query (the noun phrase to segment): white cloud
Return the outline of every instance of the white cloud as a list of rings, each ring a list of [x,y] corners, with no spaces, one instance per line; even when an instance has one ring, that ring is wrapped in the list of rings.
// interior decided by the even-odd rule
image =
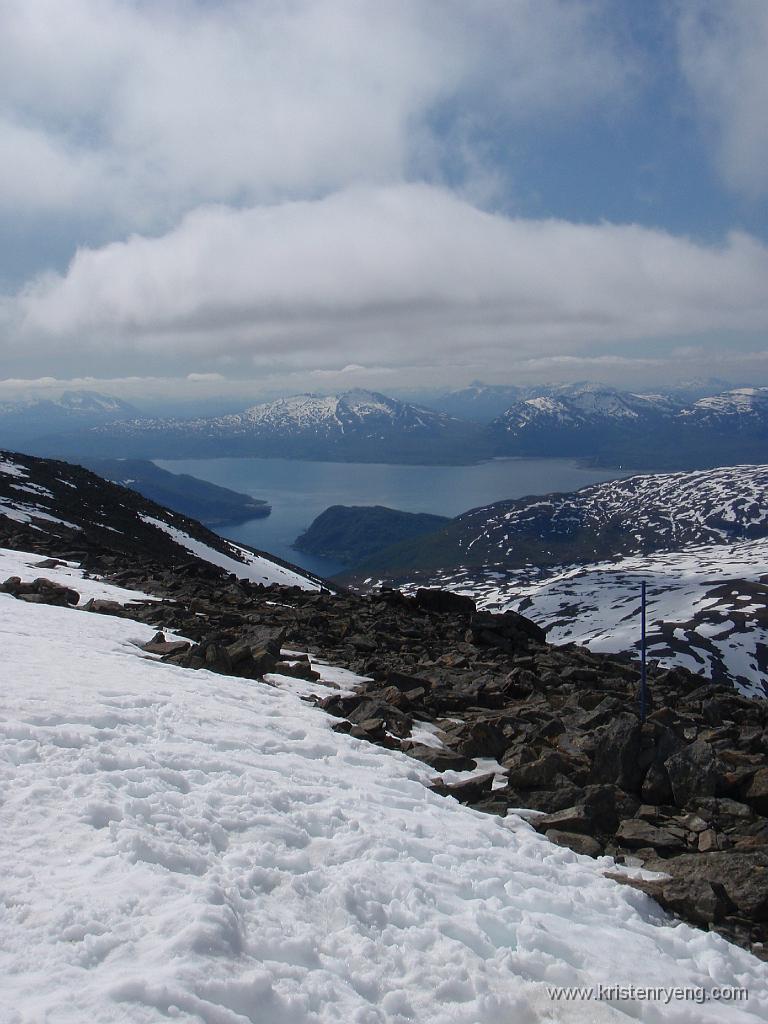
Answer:
[[[463,0],[226,0],[215,3],[145,3],[131,0],[6,0],[0,6],[0,208],[13,215],[55,209],[76,219],[108,218],[118,229],[163,230],[192,207],[205,202],[255,203],[283,197],[314,196],[354,183],[397,181],[413,170],[433,175],[454,130],[444,124],[445,139],[438,140],[430,122],[436,108],[448,122],[476,126],[492,116],[495,127],[550,112],[573,116],[586,106],[620,94],[628,73],[599,17],[605,0],[490,0],[468,6]],[[492,172],[472,166],[467,173],[482,178]]]
[[[731,187],[753,197],[766,194],[768,189],[768,4],[763,0],[689,0],[680,7],[678,33],[681,68],[695,99],[699,116],[714,140],[720,170]]]
[[[66,350],[80,353],[130,350],[156,357],[302,362],[307,369],[369,362],[384,365],[450,358],[465,350],[497,361],[509,356],[571,350],[587,342],[615,342],[717,331],[758,331],[768,329],[768,249],[749,235],[734,233],[720,246],[707,246],[640,226],[578,225],[562,221],[517,219],[484,213],[445,190],[424,185],[348,189],[322,199],[242,209],[211,207],[197,209],[163,237],[139,237],[77,254],[65,276],[47,275],[25,289],[13,304],[17,335],[25,352]]]

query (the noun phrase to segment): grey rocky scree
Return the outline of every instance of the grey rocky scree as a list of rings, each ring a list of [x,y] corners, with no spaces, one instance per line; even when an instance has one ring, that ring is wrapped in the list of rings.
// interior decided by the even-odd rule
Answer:
[[[160,601],[134,603],[126,615],[189,637],[190,644],[169,643],[161,631],[144,649],[172,663],[255,679],[276,670],[312,681],[317,675],[306,658],[280,653],[293,646],[369,678],[356,694],[309,697],[338,720],[335,729],[410,754],[439,770],[475,768],[477,758],[495,758],[503,767],[501,787],[490,772],[452,786],[437,778],[433,789],[479,810],[504,815],[510,807],[538,810],[534,826],[553,841],[588,855],[609,854],[617,861],[665,872],[670,878],[655,882],[632,882],[688,922],[718,931],[762,956],[768,930],[768,705],[681,669],[650,671],[652,707],[644,724],[637,714],[638,669],[629,659],[596,654],[575,645],[548,646],[541,629],[521,615],[478,613],[469,599],[442,592],[420,591],[413,599],[391,590],[369,595],[329,594],[249,584],[192,559],[174,567],[146,562],[126,569],[124,557],[99,555],[97,568],[114,583],[159,595]],[[55,603],[73,603],[43,579],[27,586],[12,578],[2,588],[22,599],[51,597]],[[411,736],[418,723],[432,723],[443,746],[424,746]],[[116,612],[94,601],[89,610]]]

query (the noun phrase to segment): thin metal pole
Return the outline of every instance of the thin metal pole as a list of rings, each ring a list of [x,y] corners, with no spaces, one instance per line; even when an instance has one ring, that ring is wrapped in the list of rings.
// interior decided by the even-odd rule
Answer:
[[[644,722],[646,718],[648,701],[647,686],[646,649],[646,581],[641,582],[641,670],[640,693],[640,719]]]

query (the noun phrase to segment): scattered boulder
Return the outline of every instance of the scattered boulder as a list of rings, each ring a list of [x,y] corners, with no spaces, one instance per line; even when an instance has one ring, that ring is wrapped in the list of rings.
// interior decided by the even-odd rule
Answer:
[[[412,757],[423,762],[438,771],[442,772],[450,770],[461,771],[474,770],[477,766],[476,761],[444,749],[408,741],[402,744],[402,749]]]
[[[460,802],[466,804],[474,804],[484,799],[492,790],[495,773],[490,773],[480,775],[461,782],[449,784],[438,778],[429,785],[432,790],[445,796],[453,796]]]
[[[596,731],[596,747],[593,765],[593,778],[595,782],[614,783],[629,792],[639,792],[643,779],[643,771],[640,759],[642,744],[642,735],[639,720],[635,715],[626,712],[617,715],[610,724],[602,726]]]
[[[555,828],[548,828],[545,833],[547,839],[558,845],[568,847],[579,854],[595,857],[602,855],[602,847],[595,839],[588,835],[578,833],[562,831]]]
[[[722,773],[713,747],[703,739],[698,739],[668,758],[664,763],[669,780],[675,805],[682,808],[689,804],[694,797],[715,796]]]
[[[474,600],[467,596],[461,595],[448,590],[419,588],[416,593],[414,599],[417,606],[425,610],[440,613],[464,616],[474,615],[476,608]]]
[[[750,806],[763,815],[768,815],[768,768],[760,768],[754,775],[746,789],[744,799]]]
[[[658,851],[666,852],[685,849],[685,842],[667,830],[637,819],[629,819],[621,822],[616,832],[616,840],[622,846],[634,849],[650,847]]]

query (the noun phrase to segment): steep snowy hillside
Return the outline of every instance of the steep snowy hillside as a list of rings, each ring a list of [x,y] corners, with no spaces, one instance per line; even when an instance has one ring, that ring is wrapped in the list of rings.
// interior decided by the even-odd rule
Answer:
[[[155,457],[181,455],[244,455],[307,458],[336,458],[386,461],[409,460],[460,461],[478,453],[473,446],[480,429],[453,417],[369,391],[353,390],[336,396],[299,395],[253,406],[242,413],[210,418],[186,419],[139,419],[103,426],[61,442],[80,452]]]
[[[62,462],[0,451],[0,545],[79,559],[85,557],[98,564],[128,556],[139,561],[149,559],[168,566],[195,559],[248,580],[317,589],[323,584],[316,577],[270,557],[222,539],[194,520],[159,506],[135,492],[107,481],[81,467]]]
[[[153,1024],[170,1019],[211,1024],[408,1024],[480,1024],[641,1020],[651,1024],[750,1024],[764,1019],[768,990],[765,964],[716,935],[671,920],[644,894],[603,877],[616,866],[554,845],[514,814],[502,818],[476,812],[425,788],[434,771],[404,755],[331,731],[332,720],[288,691],[297,681],[275,676],[271,685],[158,662],[139,648],[155,631],[144,623],[16,600],[0,593],[0,638],[6,671],[0,694],[0,863],[3,913],[0,917],[1,1019],[8,1024],[37,1021]],[[315,663],[331,688],[339,676]]]
[[[624,555],[676,550],[690,544],[725,543],[768,536],[768,465],[728,467],[684,473],[640,475],[593,485],[576,491],[500,502],[464,513],[436,534],[386,549],[369,559],[356,570],[356,578],[374,573],[395,577],[418,570],[500,566],[503,571],[531,566],[555,566],[578,562],[590,562]]]

